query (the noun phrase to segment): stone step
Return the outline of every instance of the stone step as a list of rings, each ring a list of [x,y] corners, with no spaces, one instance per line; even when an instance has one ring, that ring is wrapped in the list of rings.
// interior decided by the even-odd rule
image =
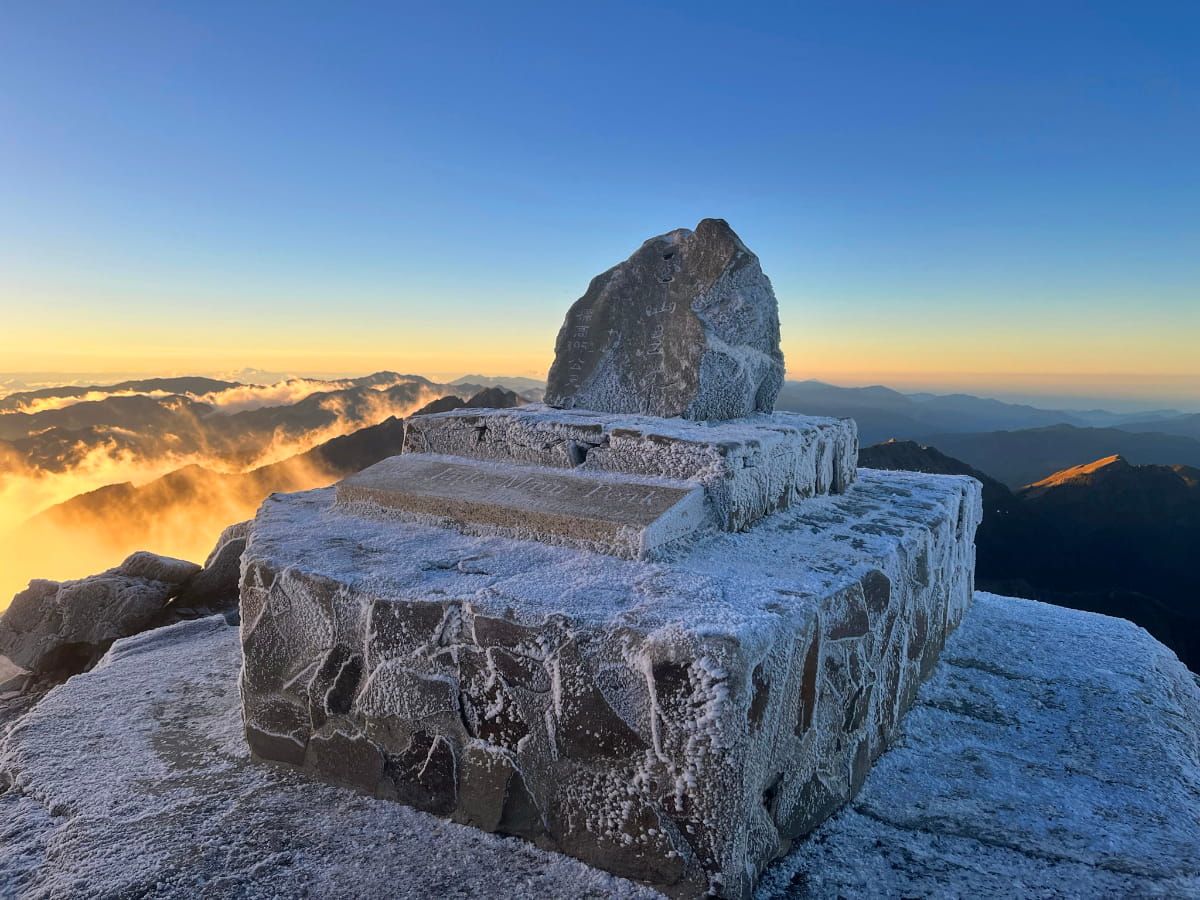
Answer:
[[[480,461],[461,457],[412,453],[391,457],[341,481],[335,488],[339,507],[372,507],[476,534],[492,534],[588,549],[624,558],[644,559],[709,525],[702,489],[697,484],[600,473],[596,475],[538,467]]]
[[[691,481],[703,486],[713,523],[721,530],[746,530],[764,517],[810,497],[842,492],[854,481],[857,462],[857,429],[853,420],[778,413],[717,422],[703,422],[556,409],[537,404],[506,410],[465,409],[410,418],[403,447],[406,453],[435,453],[491,461],[521,463],[589,473],[613,473]]]

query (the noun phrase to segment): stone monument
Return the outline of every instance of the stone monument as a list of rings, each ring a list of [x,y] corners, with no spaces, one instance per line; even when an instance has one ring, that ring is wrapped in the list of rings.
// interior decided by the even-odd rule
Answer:
[[[423,415],[407,422],[403,452],[326,489],[268,498],[251,527],[242,573],[242,691],[246,737],[255,756],[486,830],[516,835],[677,896],[748,897],[762,868],[831,814],[859,788],[970,601],[981,486],[971,478],[857,470],[854,422],[771,412],[783,376],[776,299],[754,256],[722,220],[648,240],[630,259],[598,277],[566,315],[544,405]]]
[[[699,420],[727,420],[759,412],[770,413],[784,378],[776,297],[757,260],[723,219],[704,219],[693,232],[683,228],[648,240],[627,260],[596,277],[568,313],[556,343],[556,357],[548,377],[546,402],[554,407]]]

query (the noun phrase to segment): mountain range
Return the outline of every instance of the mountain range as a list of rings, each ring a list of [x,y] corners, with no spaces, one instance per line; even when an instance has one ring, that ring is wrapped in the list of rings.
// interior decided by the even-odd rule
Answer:
[[[1113,455],[1119,455],[1132,464],[1200,466],[1200,441],[1179,435],[1150,432],[1131,432],[1117,428],[1085,428],[1067,424],[1010,431],[932,434],[917,439],[986,472],[1015,489],[1041,480],[1055,473]]]
[[[1142,411],[1123,414],[1100,410],[1054,410],[961,394],[938,395],[926,393],[906,394],[881,386],[848,388],[810,380],[786,382],[776,402],[778,409],[815,415],[852,416],[858,421],[861,442],[869,444],[894,438],[904,440],[937,433],[972,433],[1035,428],[1064,424],[1080,427],[1123,427],[1126,422],[1138,425],[1135,430],[1156,430],[1153,426],[1160,421],[1168,423],[1200,417],[1184,416],[1176,410]],[[1177,427],[1188,427],[1185,421]]]
[[[1119,426],[1122,430],[1134,432],[1159,432],[1187,437],[1200,441],[1200,414],[1187,414],[1134,422],[1124,423]]]
[[[814,415],[852,416],[858,424],[860,441],[864,446],[889,440],[909,440],[934,447],[1017,489],[1061,470],[1119,453],[1133,464],[1182,464],[1200,467],[1200,414],[1183,414],[1176,410],[1140,411],[1122,414],[1099,410],[1052,410],[967,395],[904,394],[885,387],[843,388],[816,381],[786,382],[777,401],[777,408]]]
[[[0,398],[0,502],[14,504],[27,494],[4,491],[16,484],[41,485],[85,471],[84,462],[134,459],[151,465],[151,476],[134,483],[102,468],[63,502],[30,508],[6,537],[0,567],[34,567],[56,555],[94,553],[89,572],[142,547],[183,556],[202,556],[221,527],[249,516],[268,493],[323,486],[399,451],[406,415],[471,406],[510,406],[540,398],[542,383],[529,379],[469,375],[446,385],[415,375],[381,372],[360,378],[323,381],[296,379],[268,386],[205,378],[157,378],[110,385],[25,390]],[[985,517],[977,538],[980,588],[1123,616],[1147,627],[1195,669],[1200,667],[1200,592],[1191,560],[1200,537],[1200,415],[1168,410],[1133,413],[1049,410],[966,395],[903,394],[885,387],[847,388],[809,381],[785,383],[777,408],[817,415],[853,416],[859,423],[862,466],[972,475],[984,484]],[[61,573],[29,569],[28,577]]]
[[[859,463],[865,467],[969,475],[984,483],[984,518],[976,537],[977,559],[976,581],[980,589],[1123,617],[1144,627],[1176,652],[1193,671],[1200,671],[1200,585],[1195,562],[1195,548],[1200,546],[1200,469],[1182,465],[1134,465],[1118,454],[1064,470],[1015,491],[975,468],[934,448],[907,441],[892,441],[862,448]]]
[[[225,459],[231,467],[242,467],[267,454],[277,444],[307,440],[314,432],[331,429],[343,431],[382,420],[389,415],[404,415],[435,398],[461,390],[417,376],[383,372],[362,378],[320,384],[322,390],[299,384],[293,394],[276,403],[274,395],[265,395],[260,406],[253,403],[254,386],[203,379],[156,379],[98,388],[67,388],[55,393],[49,389],[9,395],[2,401],[7,409],[0,417],[0,459],[20,459],[27,468],[52,472],[68,471],[97,451],[145,459],[198,456]],[[68,404],[38,409],[39,403],[84,398]],[[241,409],[231,411],[220,404],[230,395]]]
[[[382,422],[328,440],[303,453],[240,473],[222,473],[193,463],[139,486],[127,482],[107,485],[51,507],[27,520],[16,540],[20,543],[41,543],[67,533],[106,536],[113,558],[123,557],[135,549],[154,544],[165,531],[182,531],[195,519],[229,524],[249,518],[270,493],[304,490],[327,485],[401,451],[405,428],[405,420],[392,416]],[[462,407],[508,408],[523,403],[515,393],[501,388],[484,388],[465,401],[454,394],[433,401],[413,414],[443,412]],[[111,527],[115,520],[122,524],[117,530]]]
[[[407,413],[437,397],[452,394],[471,395],[500,384],[529,402],[540,399],[544,384],[530,378],[469,375],[444,385],[416,375],[381,372],[359,378],[320,382],[298,379],[273,388],[199,377],[145,379],[104,386],[49,388],[14,393],[0,399],[0,459],[44,471],[66,471],[99,449],[144,459],[169,454],[185,463],[188,456],[223,457],[232,468],[242,468],[270,455],[272,445],[300,440],[317,431],[343,432]],[[863,446],[890,439],[911,440],[939,448],[1016,488],[1061,470],[1118,452],[1134,464],[1200,464],[1200,415],[1164,410],[1122,414],[1103,411],[1052,410],[967,395],[904,394],[882,386],[845,388],[814,381],[788,381],[779,395],[776,408],[816,415],[855,417]]]

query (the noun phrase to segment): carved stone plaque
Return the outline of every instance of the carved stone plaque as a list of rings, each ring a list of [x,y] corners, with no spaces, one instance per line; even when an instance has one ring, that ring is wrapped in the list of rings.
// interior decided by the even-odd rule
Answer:
[[[484,532],[547,542],[570,544],[628,558],[643,558],[662,546],[689,534],[707,525],[703,489],[696,484],[619,476],[597,477],[536,467],[487,462],[430,454],[403,454],[385,460],[341,481],[336,488],[337,503],[342,506],[362,504]]]

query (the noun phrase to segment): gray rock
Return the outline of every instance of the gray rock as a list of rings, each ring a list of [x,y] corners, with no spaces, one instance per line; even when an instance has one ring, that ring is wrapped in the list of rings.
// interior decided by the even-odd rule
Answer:
[[[630,258],[593,279],[585,295],[573,304],[559,333],[545,397],[550,406],[701,420],[723,420],[772,410],[784,376],[776,297],[757,260],[723,219],[703,219],[693,231],[679,229],[646,241]]]
[[[141,551],[131,555],[119,566],[97,575],[68,582],[34,580],[28,589],[16,595],[0,622],[0,691],[20,690],[35,680],[62,680],[91,666],[117,638],[128,637],[152,626],[170,600],[201,567],[189,562]]]
[[[240,577],[240,559],[244,550],[251,519],[227,527],[220,536],[204,565],[203,569],[188,581],[171,605],[171,611],[180,618],[193,618],[219,613],[225,614],[228,621],[237,618],[238,600],[238,588]]]

